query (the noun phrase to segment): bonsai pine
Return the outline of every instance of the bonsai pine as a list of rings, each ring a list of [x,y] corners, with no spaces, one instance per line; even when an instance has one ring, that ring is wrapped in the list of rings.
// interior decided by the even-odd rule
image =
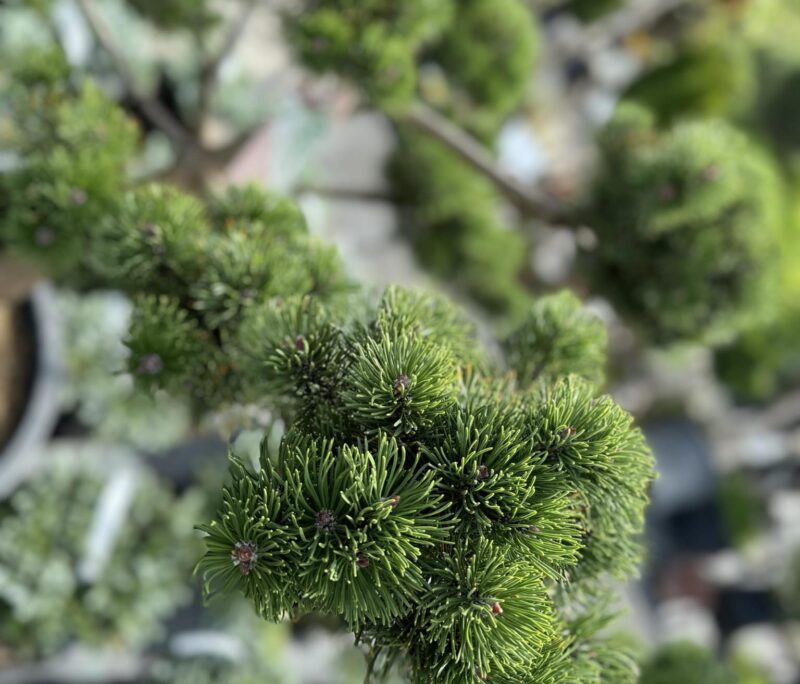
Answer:
[[[570,342],[596,329],[596,322],[569,300],[543,301],[508,344],[521,373],[504,374],[486,354],[479,354],[469,326],[454,309],[440,298],[390,288],[366,318],[348,322],[311,299],[287,301],[276,310],[256,311],[259,346],[246,345],[249,368],[262,368],[252,379],[267,397],[276,391],[285,397],[289,427],[276,453],[264,447],[257,472],[232,456],[232,479],[217,518],[204,527],[208,552],[199,565],[210,592],[238,587],[268,621],[315,612],[338,615],[369,649],[370,673],[375,679],[397,659],[415,682],[526,682],[599,681],[603,648],[584,653],[585,641],[600,638],[587,624],[603,624],[601,611],[584,600],[610,576],[625,577],[635,570],[640,551],[637,541],[652,473],[651,455],[629,416],[587,380],[568,374],[571,369],[597,379],[603,355],[584,356],[584,346]],[[636,681],[633,663],[615,652],[621,681]],[[531,355],[542,369],[535,378],[525,364]]]
[[[335,254],[309,238],[301,213],[287,200],[250,186],[196,197],[164,184],[134,184],[124,171],[135,145],[135,130],[118,107],[92,87],[39,66],[18,78],[44,96],[31,99],[23,89],[15,104],[26,122],[45,121],[41,129],[12,132],[21,154],[2,182],[12,189],[1,213],[3,243],[37,260],[63,280],[119,288],[136,304],[128,337],[129,369],[146,392],[164,389],[212,410],[231,402],[254,402],[279,414],[287,429],[276,451],[265,445],[256,471],[232,455],[232,477],[215,520],[203,526],[208,551],[199,565],[209,591],[239,588],[264,618],[275,621],[317,611],[339,617],[368,649],[368,679],[379,680],[397,662],[414,682],[599,682],[609,672],[617,682],[635,681],[635,661],[604,630],[610,616],[598,596],[609,592],[608,579],[633,574],[642,551],[638,540],[654,465],[641,433],[626,412],[598,390],[603,373],[605,337],[600,323],[567,294],[541,300],[525,310],[520,327],[491,351],[483,348],[469,320],[442,298],[390,287],[376,302],[352,289]],[[314,3],[305,14],[287,17],[287,29],[309,66],[318,50],[321,70],[337,70],[356,81],[368,99],[392,111],[412,93],[419,51],[441,37],[440,60],[464,53],[464,37],[445,44],[447,5],[415,1],[404,5],[342,2]],[[127,143],[108,158],[109,173],[96,178],[90,165],[71,166],[106,150],[108,141],[82,132],[107,121],[125,133]],[[65,219],[57,234],[71,248],[57,251],[30,237],[50,220]],[[482,92],[466,70],[458,86],[507,113],[506,93]],[[69,203],[92,208],[92,221],[79,221],[60,212]],[[26,199],[32,191],[60,199],[56,207]],[[54,158],[65,167],[57,174],[39,174],[33,163],[48,169]],[[481,35],[485,25],[477,19],[466,35]],[[509,79],[523,72],[518,64],[508,69]],[[81,154],[55,153],[76,147]]]

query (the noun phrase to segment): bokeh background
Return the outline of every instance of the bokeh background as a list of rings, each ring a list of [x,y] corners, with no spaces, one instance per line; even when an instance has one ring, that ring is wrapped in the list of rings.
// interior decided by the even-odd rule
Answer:
[[[215,90],[200,132],[206,142],[226,153],[198,162],[216,185],[253,181],[297,199],[314,234],[337,247],[352,278],[377,286],[394,283],[440,288],[464,305],[485,329],[506,328],[537,294],[568,286],[587,302],[609,330],[608,390],[641,423],[657,456],[660,477],[653,488],[647,535],[649,552],[639,581],[625,589],[624,624],[640,648],[644,682],[723,682],[792,684],[800,680],[800,87],[800,3],[795,0],[531,0],[522,2],[485,52],[474,49],[471,32],[501,16],[500,1],[420,59],[419,96],[489,149],[493,169],[540,201],[543,212],[535,217],[444,146],[371,107],[347,83],[302,68],[282,29],[281,15],[292,2],[222,0],[190,6],[188,17],[207,7],[215,19],[204,31],[163,14],[170,3],[106,0],[91,3],[131,71],[124,77],[78,1],[16,2],[0,2],[0,54],[3,60],[32,45],[60,44],[73,68],[89,74],[141,121],[145,141],[134,172],[137,177],[168,177],[188,187],[199,181],[161,131],[150,126],[129,92],[131,78],[180,120],[192,121],[203,59],[223,46]],[[363,660],[336,624],[314,619],[274,626],[262,622],[236,597],[205,607],[192,569],[203,547],[192,525],[211,516],[226,472],[226,454],[255,455],[260,440],[281,435],[271,415],[245,405],[196,418],[188,405],[166,395],[144,396],[124,371],[130,303],[121,293],[57,288],[0,246],[0,682],[82,682],[348,684],[363,679]],[[753,323],[713,339],[688,335],[667,344],[648,330],[660,326],[631,314],[614,271],[598,274],[590,264],[604,240],[590,213],[549,211],[552,206],[585,207],[597,174],[615,174],[617,167],[600,166],[598,140],[622,100],[645,106],[662,125],[721,119],[740,130],[774,175],[774,193],[760,197],[776,215],[780,249],[760,266],[778,279],[752,306]],[[2,149],[5,109],[0,109],[0,172],[14,167],[13,153]],[[657,261],[657,253],[640,265],[644,281]],[[501,60],[508,44],[520,48]]]

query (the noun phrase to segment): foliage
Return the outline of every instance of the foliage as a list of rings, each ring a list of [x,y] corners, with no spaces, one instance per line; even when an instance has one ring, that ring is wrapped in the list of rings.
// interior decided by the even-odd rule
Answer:
[[[136,126],[93,83],[86,81],[75,87],[67,79],[67,66],[62,55],[54,50],[31,49],[11,59],[7,76],[10,83],[4,103],[12,128],[6,145],[16,156],[17,164],[8,172],[0,174],[0,240],[16,251],[43,264],[48,272],[80,282],[87,277],[83,268],[87,242],[92,239],[92,230],[112,208],[117,195],[126,184],[125,168],[136,143]]]
[[[245,348],[262,359],[266,388],[285,393],[289,428],[276,453],[264,443],[259,470],[253,472],[232,456],[232,478],[216,520],[205,526],[207,553],[200,565],[209,592],[239,588],[270,621],[311,612],[337,615],[375,648],[397,651],[411,664],[413,681],[478,682],[489,676],[498,681],[546,681],[551,672],[597,667],[594,655],[583,665],[562,635],[558,606],[568,606],[573,591],[587,591],[609,573],[623,577],[634,571],[641,551],[637,540],[653,465],[642,436],[625,412],[577,376],[554,376],[585,364],[582,346],[569,343],[572,322],[587,325],[567,299],[548,313],[563,340],[551,383],[533,392],[494,375],[488,358],[477,371],[450,315],[434,315],[430,297],[390,288],[366,320],[347,321],[304,299],[285,300],[281,311],[266,313],[276,332]],[[546,354],[539,337],[515,334],[517,354],[528,344],[534,357]],[[556,605],[551,594],[557,587],[563,596]]]
[[[515,332],[504,341],[504,349],[510,364],[522,384],[528,384],[569,374],[578,375],[598,385],[603,382],[607,339],[605,327],[599,318],[583,309],[577,297],[569,291],[541,298],[533,304]]]
[[[625,98],[649,108],[656,116],[661,125],[670,125],[680,120],[701,117],[726,117],[742,114],[753,102],[756,89],[756,78],[754,58],[751,50],[740,41],[731,40],[730,35],[724,35],[715,40],[691,43],[678,47],[667,61],[651,68],[635,81],[625,94]]]
[[[392,107],[407,104],[413,94],[416,84],[416,55],[425,43],[433,38],[450,19],[454,11],[454,4],[449,0],[408,0],[398,3],[387,0],[372,0],[366,3],[359,0],[305,0],[284,16],[284,28],[300,62],[312,71],[320,73],[332,72],[351,80],[362,90],[367,99],[378,105]]]
[[[756,492],[750,478],[744,473],[735,472],[724,475],[720,480],[717,495],[718,503],[726,531],[735,545],[742,546],[757,536],[764,526],[766,515],[762,502]]]
[[[145,645],[159,636],[162,622],[188,597],[186,580],[197,548],[190,524],[200,510],[199,500],[189,493],[178,501],[149,472],[137,470],[110,475],[103,464],[83,453],[79,459],[63,453],[52,453],[46,474],[31,479],[15,492],[0,514],[0,640],[22,658],[52,654],[76,640],[94,644],[122,644],[133,648]],[[122,487],[133,486],[132,498],[122,518],[121,525],[105,547],[102,557],[96,557],[96,543],[108,530],[98,529],[98,523],[110,524],[107,510],[99,520],[110,477],[126,479]],[[96,572],[85,573],[87,565],[96,566]]]
[[[601,136],[602,157],[586,218],[596,231],[600,242],[592,257],[593,283],[654,342],[667,343],[683,339],[719,340],[742,328],[767,311],[770,273],[766,267],[775,252],[782,201],[780,181],[770,160],[743,135],[722,121],[712,120],[680,123],[664,133],[656,130],[645,110],[624,106]]]
[[[387,172],[402,211],[404,225],[422,265],[447,282],[453,283],[489,311],[501,314],[512,314],[520,311],[527,302],[527,295],[519,279],[524,263],[526,246],[520,234],[504,226],[500,220],[499,198],[490,183],[438,142],[401,127],[397,150],[389,162]]]
[[[639,684],[672,684],[676,682],[682,682],[686,684],[743,684],[749,680],[744,676],[740,676],[731,669],[717,660],[712,653],[704,648],[688,642],[674,642],[663,647],[654,653],[643,666]]]
[[[44,79],[47,95],[38,102],[22,97],[33,124],[63,98],[81,154],[64,155],[57,175],[47,176],[31,164],[54,153],[63,134],[51,125],[26,133],[36,155],[17,145],[18,165],[2,181],[14,181],[12,200],[32,191],[50,193],[83,159],[112,154],[102,176],[104,194],[79,185],[69,200],[94,212],[67,249],[43,255],[32,223],[3,207],[2,239],[64,279],[119,288],[135,302],[126,339],[128,370],[148,395],[167,391],[206,409],[249,400],[278,413],[286,431],[276,449],[265,439],[257,470],[232,455],[231,476],[215,520],[204,526],[207,551],[199,566],[209,593],[239,588],[263,618],[274,621],[318,611],[341,619],[368,648],[373,667],[382,652],[384,670],[398,657],[415,682],[549,682],[634,681],[636,666],[619,640],[605,635],[609,613],[585,599],[608,591],[608,579],[633,575],[641,555],[639,539],[653,464],[642,434],[611,397],[598,395],[605,338],[599,323],[566,294],[537,302],[496,356],[482,348],[473,327],[452,305],[437,297],[390,288],[377,303],[353,297],[335,253],[311,240],[300,212],[289,202],[251,186],[200,199],[163,186],[129,184],[123,169],[135,152],[133,137],[125,144],[85,135],[82,126],[131,128],[123,114],[90,85],[77,92],[57,79]],[[317,72],[333,71],[356,82],[370,102],[393,111],[413,98],[419,58],[434,60],[453,74],[453,87],[491,115],[468,124],[481,135],[491,133],[522,99],[533,55],[533,28],[523,2],[469,0],[455,13],[450,2],[327,0],[301,3],[300,12],[285,15],[286,32],[304,65]],[[517,281],[523,258],[522,240],[499,227],[494,193],[461,164],[442,174],[450,153],[432,147],[407,165],[409,204],[424,224],[451,229],[465,264],[455,263],[474,293],[513,312],[526,298]],[[122,594],[102,604],[149,617],[152,598],[164,616],[180,596],[170,575],[183,576],[177,545],[164,542],[179,518],[167,495],[148,482],[144,492],[155,497],[131,513],[126,525],[145,524],[124,535],[125,564],[108,577],[122,581]],[[69,525],[65,537],[88,527],[90,512],[55,518],[41,505],[48,526]],[[37,521],[36,503],[8,520],[9,535]],[[150,534],[169,570],[149,563]],[[410,180],[425,165],[436,165],[421,185]],[[33,545],[35,579],[46,552]],[[41,478],[35,491],[55,492],[52,479]],[[40,537],[64,547],[59,530]],[[133,600],[132,593],[146,584],[152,594]],[[69,614],[97,608],[92,599]],[[84,495],[57,497],[78,505]],[[27,545],[9,542],[9,556]],[[58,214],[70,229],[77,217]]]
[[[800,194],[795,187],[788,195],[790,210],[781,228],[779,241],[781,250],[770,265],[777,276],[777,283],[770,297],[775,309],[772,316],[761,325],[752,327],[742,332],[732,341],[716,350],[714,359],[717,375],[731,390],[736,398],[743,401],[764,401],[790,385],[800,377],[800,357],[798,353],[797,342],[800,331],[800,272],[797,268],[800,246]]]
[[[0,175],[0,184],[7,192],[0,201],[0,239],[15,251],[41,265],[49,274],[71,285],[99,284],[124,291],[135,300],[128,344],[128,371],[148,390],[164,389],[190,400],[196,407],[218,406],[237,397],[242,382],[221,348],[235,337],[244,312],[275,297],[314,295],[326,300],[349,288],[335,251],[312,240],[303,217],[293,203],[252,186],[231,189],[203,201],[165,185],[146,185],[126,190],[125,163],[133,156],[133,127],[122,111],[88,82],[75,94],[51,62],[49,54],[33,53],[15,68],[29,80],[21,82],[10,107],[25,129],[14,132],[12,148],[21,162],[8,173]]]
[[[446,77],[450,97],[443,107],[446,114],[481,138],[493,139],[502,123],[522,102],[533,73],[537,53],[538,33],[529,8],[519,0],[467,0],[460,4],[452,20],[438,39],[425,53],[422,61],[424,65],[436,65]]]
[[[570,0],[567,6],[568,10],[582,21],[587,23],[598,19],[624,6],[625,0]]]

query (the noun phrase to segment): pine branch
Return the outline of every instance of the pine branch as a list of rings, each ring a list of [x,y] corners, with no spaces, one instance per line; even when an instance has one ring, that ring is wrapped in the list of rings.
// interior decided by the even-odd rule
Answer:
[[[133,72],[127,59],[120,49],[107,24],[97,11],[92,0],[78,0],[78,6],[81,12],[100,45],[104,48],[109,55],[121,79],[124,89],[128,94],[139,106],[144,115],[158,128],[163,131],[175,146],[181,149],[194,148],[197,144],[193,137],[179,121],[156,99],[151,97],[142,91],[137,84]]]
[[[418,102],[404,116],[405,120],[419,130],[443,143],[460,156],[463,160],[490,180],[505,197],[524,215],[555,221],[562,220],[566,212],[566,207],[556,199],[523,185],[501,170],[485,147],[468,133],[425,104]]]
[[[380,190],[329,186],[322,186],[310,184],[300,184],[294,191],[294,195],[310,194],[334,201],[387,204],[396,204],[398,199],[389,192]]]
[[[233,22],[218,51],[212,54],[202,66],[198,110],[198,128],[202,131],[204,122],[208,115],[214,93],[218,83],[220,69],[225,60],[231,53],[245,29],[256,4],[256,0],[245,0],[240,14]]]

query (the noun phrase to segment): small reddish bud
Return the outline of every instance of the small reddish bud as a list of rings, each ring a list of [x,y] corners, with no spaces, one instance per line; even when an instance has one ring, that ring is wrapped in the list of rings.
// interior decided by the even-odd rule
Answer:
[[[306,347],[306,340],[304,336],[298,335],[295,339],[294,345],[297,351],[304,351]]]
[[[137,368],[137,373],[143,375],[157,375],[163,370],[164,366],[163,361],[158,354],[146,354],[140,358]]]
[[[409,376],[404,373],[396,378],[393,384],[393,390],[395,395],[400,395],[404,393],[409,387],[411,382]]]
[[[235,544],[231,552],[231,559],[233,563],[239,570],[242,575],[248,575],[255,566],[258,557],[257,548],[255,544],[251,542],[240,541]]]
[[[659,198],[665,202],[669,202],[675,199],[677,193],[675,187],[671,184],[667,183],[662,186],[659,190]]]
[[[401,499],[400,495],[394,495],[385,499],[386,503],[388,503],[392,509],[396,509],[399,504]]]
[[[86,192],[78,188],[73,188],[70,192],[70,202],[75,206],[81,206],[86,203],[88,198]]]
[[[502,606],[501,606],[500,602],[496,601],[491,605],[491,607],[492,615],[496,616],[502,614],[503,612]]]
[[[486,480],[489,476],[489,468],[485,465],[482,464],[478,466],[477,473],[477,478],[480,480]]]
[[[335,517],[333,512],[328,509],[322,509],[316,515],[315,524],[318,530],[326,532],[330,531],[334,528],[335,522]]]
[[[51,228],[46,226],[42,226],[36,229],[35,236],[36,244],[41,247],[46,247],[51,245],[55,241],[56,235],[55,231]]]
[[[370,562],[369,558],[363,553],[359,552],[356,558],[356,563],[359,568],[364,569],[368,567]]]

